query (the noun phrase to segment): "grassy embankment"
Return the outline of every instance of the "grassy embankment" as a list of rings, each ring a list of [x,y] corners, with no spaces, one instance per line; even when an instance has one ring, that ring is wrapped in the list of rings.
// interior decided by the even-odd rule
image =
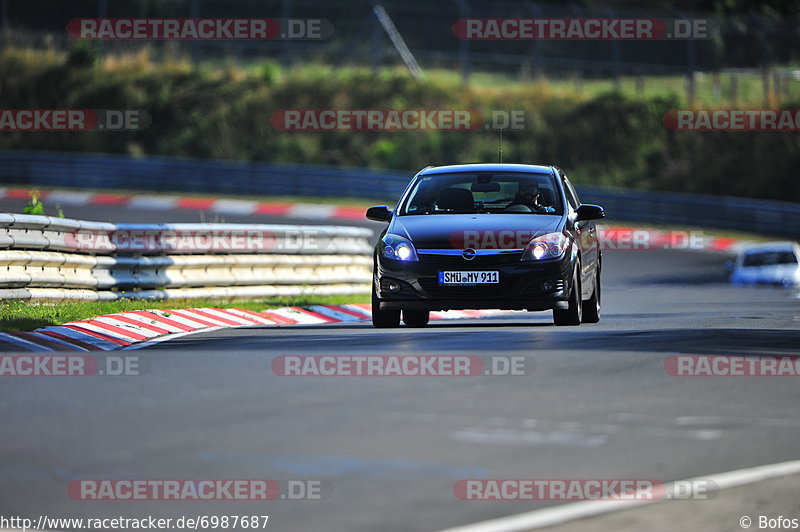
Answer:
[[[472,84],[462,85],[455,72],[429,71],[427,83],[418,83],[401,70],[387,70],[375,75],[368,69],[352,67],[335,68],[311,64],[285,70],[269,61],[244,66],[211,64],[196,66],[182,60],[154,64],[146,54],[95,60],[83,50],[67,54],[7,50],[0,54],[0,108],[40,107],[127,108],[148,110],[154,123],[142,132],[7,133],[0,137],[0,148],[66,150],[129,154],[201,157],[251,161],[342,165],[414,171],[427,165],[497,160],[498,134],[492,131],[281,132],[269,122],[273,111],[289,108],[383,108],[521,110],[529,117],[524,131],[504,131],[503,142],[505,161],[555,163],[566,169],[575,182],[655,190],[706,193],[800,201],[800,181],[795,178],[800,163],[800,136],[795,133],[701,132],[671,132],[661,122],[669,109],[686,107],[683,77],[649,77],[644,80],[644,92],[639,96],[634,79],[622,79],[620,92],[614,92],[610,81],[586,80],[579,91],[571,81],[532,80],[527,82],[477,73]],[[709,77],[698,80],[696,107],[764,108],[765,100],[759,77],[740,79],[737,102],[731,101],[730,80],[723,74],[719,95],[715,95]],[[770,95],[770,107],[800,108],[800,84],[792,81],[787,92]]]

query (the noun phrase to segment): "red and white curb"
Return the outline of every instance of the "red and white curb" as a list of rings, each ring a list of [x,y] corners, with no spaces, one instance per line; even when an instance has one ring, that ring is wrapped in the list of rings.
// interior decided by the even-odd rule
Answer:
[[[196,308],[173,310],[141,310],[108,315],[41,328],[31,332],[0,332],[0,352],[112,351],[122,349],[137,349],[197,332],[207,332],[223,328],[352,322],[369,320],[371,316],[370,304],[346,304],[342,305],[313,305],[307,308],[295,307],[286,307],[256,312],[244,309]],[[464,311],[431,312],[431,319],[474,318],[508,313],[501,311]]]
[[[50,190],[40,192],[40,198],[52,204],[78,206],[103,205],[162,211],[181,209],[203,210],[209,213],[246,216],[255,215],[280,216],[290,218],[325,220],[331,219],[364,220],[366,208],[360,207],[310,203],[263,202],[249,200],[185,197],[181,196],[87,192],[64,190]],[[22,188],[0,188],[0,199],[13,199],[30,200],[30,189]]]

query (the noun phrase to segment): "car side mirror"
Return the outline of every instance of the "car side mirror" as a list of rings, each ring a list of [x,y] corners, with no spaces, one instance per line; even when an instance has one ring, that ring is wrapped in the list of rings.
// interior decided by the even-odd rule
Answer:
[[[384,205],[380,206],[374,206],[367,209],[366,214],[366,218],[370,220],[382,222],[387,222],[391,221],[392,215],[392,211],[388,209],[388,207]]]
[[[581,221],[596,220],[601,219],[605,217],[604,209],[600,205],[586,204],[581,204],[576,211],[577,216],[576,221]]]
[[[728,273],[733,273],[733,272],[735,268],[735,262],[732,260],[727,260],[725,263],[725,267]]]

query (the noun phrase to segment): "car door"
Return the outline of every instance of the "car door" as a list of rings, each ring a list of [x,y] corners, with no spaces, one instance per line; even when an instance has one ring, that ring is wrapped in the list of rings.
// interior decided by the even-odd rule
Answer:
[[[599,256],[597,231],[594,220],[586,220],[584,221],[574,221],[574,228],[582,259],[581,266],[583,296],[589,296],[593,288],[593,277],[595,273]],[[576,216],[575,212],[580,205],[580,201],[574,188],[565,174],[561,171],[561,177],[567,199],[570,209],[570,216],[574,218]]]

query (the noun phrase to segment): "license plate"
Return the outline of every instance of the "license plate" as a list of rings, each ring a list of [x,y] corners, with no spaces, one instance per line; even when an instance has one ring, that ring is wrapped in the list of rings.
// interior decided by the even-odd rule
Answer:
[[[442,285],[470,285],[495,284],[499,283],[499,271],[440,271],[438,274],[438,283]]]

